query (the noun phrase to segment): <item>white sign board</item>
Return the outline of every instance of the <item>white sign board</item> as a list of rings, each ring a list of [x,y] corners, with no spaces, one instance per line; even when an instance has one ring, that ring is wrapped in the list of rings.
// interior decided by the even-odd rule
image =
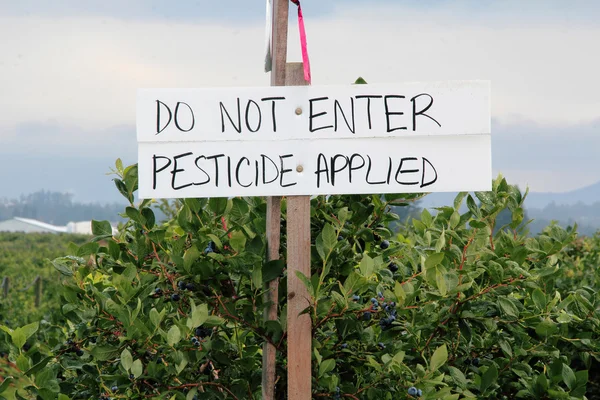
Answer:
[[[143,89],[138,91],[137,120],[139,186],[139,198],[162,198],[395,193],[491,190],[490,84],[485,81],[446,82],[369,85],[198,89]]]

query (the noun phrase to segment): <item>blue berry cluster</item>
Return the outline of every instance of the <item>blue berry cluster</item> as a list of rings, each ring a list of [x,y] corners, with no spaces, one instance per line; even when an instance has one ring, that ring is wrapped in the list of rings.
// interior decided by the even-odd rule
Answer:
[[[216,251],[216,247],[215,243],[211,241],[207,246],[204,251],[206,254],[211,253]]]
[[[422,390],[415,387],[410,387],[408,390],[408,394],[411,396],[421,397],[422,395]]]
[[[337,386],[336,389],[336,391],[333,398],[336,400],[341,400],[341,390],[339,386]]]
[[[396,303],[392,302],[388,303],[384,302],[382,305],[384,310],[386,314],[386,317],[381,319],[379,322],[380,327],[384,330],[390,329],[397,317]]]

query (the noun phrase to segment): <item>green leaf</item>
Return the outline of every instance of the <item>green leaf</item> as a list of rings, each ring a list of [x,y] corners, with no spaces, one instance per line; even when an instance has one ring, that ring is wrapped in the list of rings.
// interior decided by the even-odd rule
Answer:
[[[216,215],[222,215],[226,209],[228,200],[226,197],[220,197],[218,198],[214,197],[209,199],[209,209]]]
[[[152,229],[154,227],[155,223],[155,216],[153,211],[149,208],[146,207],[141,210],[141,214],[144,220],[145,220],[145,224],[148,229]]]
[[[551,336],[556,333],[559,329],[556,323],[549,319],[545,319],[537,325],[535,330],[538,335],[545,338]]]
[[[570,390],[572,390],[576,385],[576,378],[575,374],[571,368],[567,365],[563,363],[562,370],[562,378],[565,383]]]
[[[140,224],[140,225],[144,225],[144,222],[141,214],[139,210],[133,207],[129,206],[127,206],[125,212],[126,210],[126,215],[132,220]]]
[[[207,319],[209,314],[207,304],[202,304],[198,306],[192,311],[190,320],[191,322],[191,327],[189,328],[194,328],[199,326],[203,324]]]
[[[49,368],[46,368],[36,375],[35,378],[36,385],[40,388],[47,388],[52,380],[55,380],[55,378],[53,370]]]
[[[517,308],[511,301],[506,298],[502,297],[498,297],[497,303],[499,307],[505,315],[516,319],[519,315],[519,312]]]
[[[262,271],[262,279],[263,283],[267,283],[280,277],[282,274],[285,267],[285,260],[273,260],[263,264]]]
[[[24,375],[31,376],[32,374],[36,374],[39,371],[43,369],[54,357],[46,357],[40,361],[24,373],[26,374]]]
[[[31,362],[30,358],[22,354],[20,354],[17,358],[16,362],[17,366],[20,370],[26,370],[30,369],[31,365]]]
[[[21,328],[17,328],[9,335],[11,335],[11,339],[14,345],[19,349],[21,349],[25,343],[26,342],[26,338],[25,334]]]
[[[69,276],[73,276],[74,274],[72,268],[61,261],[55,260],[51,261],[51,262],[55,269],[61,273],[62,275]]]
[[[7,390],[9,386],[10,385],[14,382],[14,378],[11,376],[7,376],[4,380],[0,385],[0,393],[1,393]]]
[[[112,236],[112,227],[109,221],[100,221],[92,220],[91,224],[92,228],[92,233],[96,236]]]
[[[322,361],[319,366],[319,377],[321,377],[325,374],[331,371],[335,368],[336,363],[334,359],[328,359]]]
[[[183,259],[184,261],[183,265],[185,270],[185,271],[189,273],[191,271],[191,267],[196,260],[202,255],[196,246],[191,246],[190,248],[185,251]]]
[[[465,388],[467,384],[467,381],[465,376],[462,371],[461,372],[458,368],[451,366],[448,367],[451,376],[457,385],[462,388]]]
[[[197,387],[193,387],[187,394],[186,396],[186,400],[192,400],[196,397],[197,399],[196,393],[197,395],[198,389]]]
[[[355,84],[367,84],[367,82],[361,77],[359,77],[355,82]]]
[[[430,369],[432,372],[435,371],[445,364],[448,358],[448,354],[447,349],[445,344],[436,349],[431,358],[430,365]]]
[[[442,296],[446,296],[447,292],[447,288],[446,281],[444,274],[439,268],[436,268],[435,275],[437,288],[440,293]]]
[[[236,252],[240,252],[244,250],[246,243],[247,239],[243,232],[239,231],[234,231],[236,232],[232,232],[231,236],[230,241],[229,240],[231,246]]]
[[[532,299],[534,303],[539,310],[545,310],[546,304],[546,297],[544,293],[538,288],[536,288],[532,293]]]
[[[141,360],[138,359],[134,361],[131,367],[131,373],[137,378],[142,375],[143,371],[143,365],[141,361]]]
[[[425,269],[428,269],[434,267],[438,265],[443,261],[445,254],[443,253],[434,253],[429,256],[425,261]]]
[[[170,346],[172,346],[179,342],[181,339],[181,334],[179,328],[175,325],[173,325],[169,330],[167,334],[167,341]]]
[[[119,352],[117,347],[109,346],[97,346],[92,349],[91,353],[93,357],[99,361],[105,361],[110,360],[118,356]]]
[[[162,319],[159,313],[156,309],[157,308],[152,308],[149,313],[150,320],[153,324],[155,328],[159,328],[158,327],[160,324]]]
[[[498,372],[497,368],[495,364],[491,364],[490,366],[485,372],[481,378],[480,389],[481,392],[483,393],[496,381],[498,376]]]
[[[129,371],[133,363],[133,359],[131,354],[128,349],[124,349],[121,354],[121,363],[123,367],[126,371]]]

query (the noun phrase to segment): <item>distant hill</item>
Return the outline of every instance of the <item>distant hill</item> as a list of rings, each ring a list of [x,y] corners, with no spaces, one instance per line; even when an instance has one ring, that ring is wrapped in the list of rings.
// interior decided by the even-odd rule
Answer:
[[[525,207],[529,209],[531,208],[542,209],[553,203],[556,205],[574,205],[580,203],[587,205],[591,205],[600,201],[600,181],[589,186],[571,191],[558,193],[532,192],[530,191],[525,202]],[[430,193],[418,204],[422,207],[429,208],[448,205],[452,205],[454,199],[458,193]]]
[[[589,186],[568,192],[558,193],[529,192],[525,205],[529,208],[543,208],[553,203],[557,205],[574,205],[580,203],[590,205],[600,201],[600,182],[598,182]]]

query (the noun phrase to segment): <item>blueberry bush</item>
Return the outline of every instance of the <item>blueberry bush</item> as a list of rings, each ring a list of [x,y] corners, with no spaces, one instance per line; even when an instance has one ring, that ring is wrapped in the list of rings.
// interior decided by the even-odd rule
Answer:
[[[494,181],[492,192],[460,193],[453,203],[399,225],[392,208],[413,203],[422,195],[320,196],[311,199],[312,259],[311,276],[301,276],[310,294],[307,311],[312,319],[313,398],[350,399],[598,399],[600,335],[600,305],[599,238],[578,238],[576,231],[552,225],[535,237],[528,236],[523,210],[524,195],[500,176]],[[281,261],[266,262],[265,201],[260,198],[182,199],[171,203],[135,202],[137,166],[124,167],[117,161],[115,186],[131,204],[122,213],[128,219],[114,236],[107,221],[93,221],[94,238],[52,261],[62,281],[60,322],[12,327],[3,326],[5,343],[11,347],[5,361],[14,365],[15,375],[0,384],[0,393],[16,384],[23,388],[14,398],[67,399],[261,399],[261,348],[266,341],[278,348],[276,398],[286,399],[286,245],[281,248]],[[280,279],[279,321],[263,321],[265,286],[273,279]],[[512,217],[509,224],[496,227],[497,215],[508,208]],[[153,211],[158,206],[170,217],[158,222]],[[285,198],[283,202],[282,235],[285,244]],[[27,351],[22,346],[27,340],[33,344]]]

